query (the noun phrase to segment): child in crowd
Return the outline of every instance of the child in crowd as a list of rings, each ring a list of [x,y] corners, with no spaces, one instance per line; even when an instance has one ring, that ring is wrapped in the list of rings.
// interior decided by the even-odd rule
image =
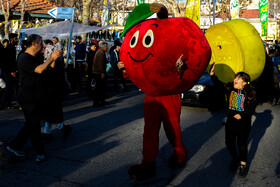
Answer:
[[[248,172],[248,168],[246,167],[248,150],[247,151],[248,138],[250,133],[251,127],[251,118],[254,113],[256,105],[256,95],[255,91],[253,87],[250,83],[250,77],[247,73],[243,72],[238,72],[235,76],[234,81],[226,84],[225,87],[226,95],[227,93],[228,109],[227,120],[225,126],[225,140],[226,146],[232,158],[230,169],[234,171],[239,167],[239,176],[246,176]],[[212,80],[214,84],[224,84],[217,79],[217,76],[214,75],[215,63],[210,69],[210,75]],[[236,146],[236,140],[237,142],[238,151],[237,153]]]

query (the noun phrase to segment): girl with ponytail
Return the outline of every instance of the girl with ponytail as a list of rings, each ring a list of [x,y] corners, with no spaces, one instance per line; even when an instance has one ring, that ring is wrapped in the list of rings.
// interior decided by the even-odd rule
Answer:
[[[238,72],[235,76],[234,81],[226,84],[225,87],[225,91],[227,96],[228,108],[227,120],[225,126],[225,140],[226,146],[232,158],[230,169],[234,171],[239,167],[239,175],[245,177],[248,172],[248,168],[246,167],[248,151],[248,138],[250,133],[251,127],[251,118],[255,111],[256,103],[256,93],[254,88],[250,82],[250,77],[247,73],[243,72]],[[214,74],[215,64],[210,68],[210,75],[214,85],[222,84]],[[235,147],[237,142],[237,148]]]

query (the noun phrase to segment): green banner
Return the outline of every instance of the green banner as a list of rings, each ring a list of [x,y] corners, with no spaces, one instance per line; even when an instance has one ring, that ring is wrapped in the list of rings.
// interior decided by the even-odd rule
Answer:
[[[267,27],[268,11],[268,0],[260,0],[259,3],[259,11],[261,24],[262,32],[261,36],[267,36]]]
[[[137,0],[138,5],[141,4],[145,3],[145,0]]]

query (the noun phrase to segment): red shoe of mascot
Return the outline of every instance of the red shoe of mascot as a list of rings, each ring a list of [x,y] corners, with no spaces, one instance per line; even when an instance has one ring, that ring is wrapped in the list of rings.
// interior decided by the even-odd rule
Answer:
[[[177,18],[168,18],[168,13],[165,6],[157,3],[149,4],[144,3],[135,8],[128,18],[122,35],[126,34],[121,48],[120,55],[119,69],[123,69],[124,75],[129,77],[136,86],[146,93],[144,104],[144,120],[145,122],[143,140],[143,159],[141,164],[131,166],[129,170],[129,175],[135,179],[144,179],[155,175],[156,166],[155,161],[158,154],[159,144],[159,131],[162,121],[167,138],[174,148],[174,152],[170,157],[168,163],[170,167],[179,167],[185,165],[187,157],[187,152],[182,140],[182,135],[180,125],[180,120],[181,106],[180,93],[189,89],[194,85],[204,72],[211,58],[211,49],[204,35],[198,26],[191,20],[185,17]],[[158,19],[144,20],[156,12]]]

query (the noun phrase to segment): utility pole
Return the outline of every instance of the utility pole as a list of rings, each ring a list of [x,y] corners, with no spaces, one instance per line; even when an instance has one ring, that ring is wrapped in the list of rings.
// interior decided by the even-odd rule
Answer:
[[[215,0],[213,0],[213,26],[215,23]]]
[[[123,0],[123,27],[125,22],[125,17],[124,8],[125,0]]]
[[[278,32],[277,31],[277,25],[276,12],[276,0],[274,0],[274,17],[275,27],[274,40],[273,38],[275,44],[275,40],[277,39]]]

